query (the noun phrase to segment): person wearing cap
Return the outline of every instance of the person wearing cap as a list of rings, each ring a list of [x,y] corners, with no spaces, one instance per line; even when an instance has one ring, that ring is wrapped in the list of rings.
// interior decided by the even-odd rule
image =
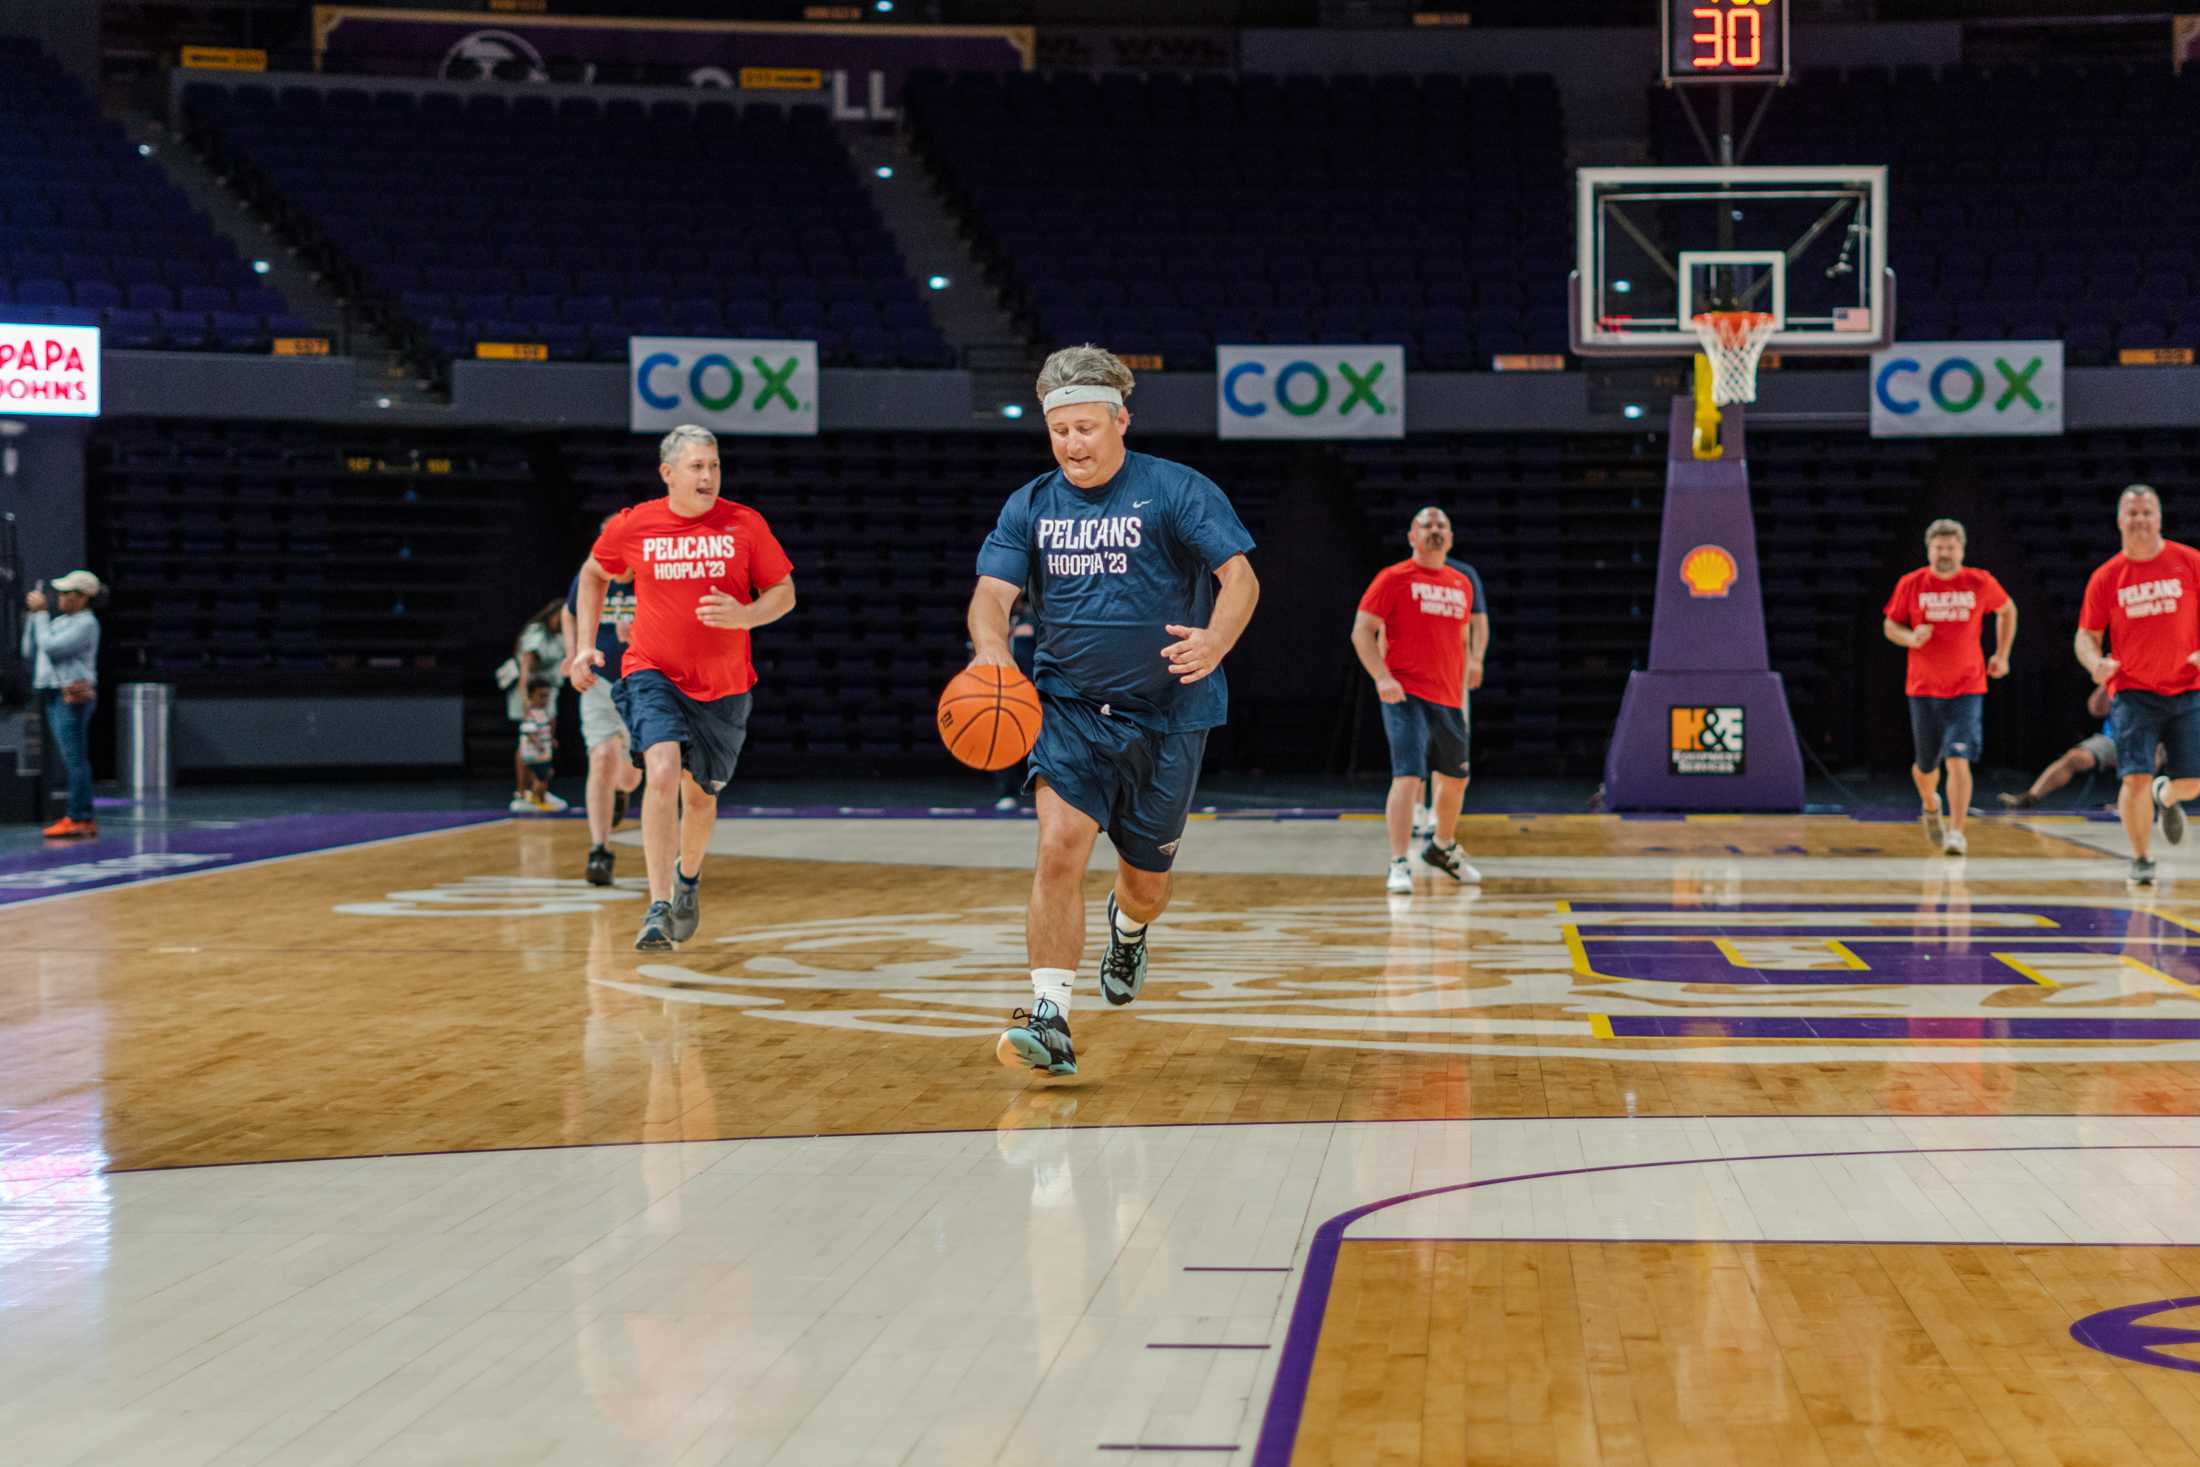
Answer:
[[[1125,448],[1133,374],[1113,353],[1088,344],[1055,352],[1041,368],[1036,385],[1057,467],[1011,494],[978,555],[968,622],[974,666],[1012,667],[1011,612],[1020,591],[1028,595],[1038,634],[1033,673],[1044,716],[1029,763],[1039,841],[1026,933],[1034,995],[1030,1010],[1017,1009],[995,1048],[1000,1062],[1060,1076],[1077,1073],[1068,1022],[1070,990],[1086,944],[1082,881],[1097,837],[1105,829],[1118,857],[1115,883],[1107,901],[1107,942],[1099,973],[1102,995],[1114,1006],[1135,1000],[1147,975],[1147,927],[1168,905],[1171,870],[1189,814],[1208,731],[1226,720],[1227,694],[1220,668],[1250,620],[1259,592],[1247,555],[1254,543],[1220,488],[1194,469]]]
[[[66,814],[42,832],[49,839],[96,837],[88,732],[97,701],[96,657],[100,638],[99,623],[88,607],[103,587],[90,571],[76,570],[51,582],[53,597],[36,588],[26,595],[27,615],[20,652],[32,665],[32,684],[56,751],[69,777]]]

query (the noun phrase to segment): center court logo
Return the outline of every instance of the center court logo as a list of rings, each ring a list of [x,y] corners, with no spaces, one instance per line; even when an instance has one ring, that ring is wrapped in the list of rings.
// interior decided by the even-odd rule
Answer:
[[[1676,775],[1738,775],[1745,771],[1745,710],[1735,705],[1703,706],[1674,705],[1669,707],[1669,771]]]
[[[1110,1022],[1161,1025],[1244,1045],[1665,1064],[1978,1063],[1982,1057],[2032,1064],[2165,1063],[2200,1059],[2200,1020],[2176,1017],[2181,983],[2200,984],[2200,957],[2187,957],[2190,930],[2130,909],[1969,905],[1944,919],[1911,903],[1755,902],[1733,906],[1488,899],[1462,893],[1384,903],[1349,899],[1241,909],[1172,908],[1144,997]],[[989,1046],[1010,1008],[1030,1001],[1022,906],[823,919],[756,928],[589,981],[629,995],[716,1011],[725,1024],[792,1026]]]

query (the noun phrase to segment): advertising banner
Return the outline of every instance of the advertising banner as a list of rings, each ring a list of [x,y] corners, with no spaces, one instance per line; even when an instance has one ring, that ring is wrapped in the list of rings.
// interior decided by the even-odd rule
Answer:
[[[560,80],[737,87],[743,72],[782,79],[800,72],[822,73],[838,112],[847,117],[887,119],[897,114],[903,78],[913,69],[1026,70],[1034,63],[1035,33],[1030,27],[756,23],[541,16],[487,16],[455,12],[324,5],[315,7],[315,64],[318,70],[463,79],[549,80],[556,65]]]
[[[815,341],[650,337],[632,337],[629,346],[631,431],[659,432],[690,422],[727,435],[815,436],[818,432],[818,355]]]
[[[0,322],[0,416],[68,416],[97,417],[101,410],[100,373],[100,333],[98,327],[29,325]]]
[[[1403,346],[1222,346],[1217,347],[1217,416],[1219,438],[1278,439],[1402,438],[1405,432],[1405,371]]]
[[[1946,343],[1901,343],[1874,354],[1870,361],[1870,429],[1872,437],[2058,435],[2064,431],[2064,355],[2061,341],[1983,341]]]

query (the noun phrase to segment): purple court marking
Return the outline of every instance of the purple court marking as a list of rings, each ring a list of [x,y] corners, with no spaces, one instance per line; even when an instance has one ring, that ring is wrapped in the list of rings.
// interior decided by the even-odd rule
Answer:
[[[1991,1019],[1941,1016],[1897,1017],[1830,1016],[1825,1017],[1612,1015],[1610,1021],[1613,1037],[1703,1038],[1820,1040],[1951,1040],[1977,1042],[2127,1041],[2200,1039],[2200,1019],[2133,1020],[2093,1018]]]
[[[62,894],[105,888],[510,819],[504,812],[470,811],[466,812],[365,812],[288,816],[239,823],[229,828],[213,826],[117,833],[79,845],[0,856],[0,907]]]
[[[2137,1363],[2200,1374],[2200,1361],[2163,1353],[2155,1347],[2200,1342],[2200,1330],[2140,1324],[2141,1320],[2156,1314],[2200,1306],[2200,1297],[2181,1297],[2131,1305],[2096,1313],[2071,1325],[2069,1332],[2074,1341],[2101,1352]]]
[[[1320,1225],[1311,1244],[1252,1461],[1252,1467],[1287,1467],[1294,1451],[1334,1273],[1346,1230],[1358,1220],[1394,1206],[1436,1196],[1521,1182],[1685,1166],[1732,1165],[1750,1162],[1950,1154],[1991,1154],[2077,1151],[2131,1151],[2200,1150],[2200,1144],[2153,1143],[2121,1145],[2050,1145],[1963,1147],[1891,1148],[1691,1158],[1558,1169],[1441,1186],[1380,1199],[1337,1214]]]
[[[1286,1273],[1293,1270],[1288,1266],[1186,1266],[1182,1271],[1189,1272],[1236,1273]]]
[[[1150,1343],[1144,1348],[1158,1350],[1237,1350],[1266,1351],[1272,1347],[1266,1343]]]

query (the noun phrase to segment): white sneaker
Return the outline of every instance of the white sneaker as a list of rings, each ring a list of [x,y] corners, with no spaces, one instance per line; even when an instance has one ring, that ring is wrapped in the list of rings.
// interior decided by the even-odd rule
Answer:
[[[509,812],[517,814],[528,814],[539,813],[539,808],[530,797],[524,794],[515,794],[508,806]]]
[[[1001,812],[1014,811],[1019,807],[1015,796],[1005,795],[994,801],[992,808]]]
[[[1393,894],[1411,894],[1414,889],[1411,869],[1406,859],[1400,857],[1389,864],[1386,880],[1386,892]]]
[[[550,813],[562,812],[570,808],[569,802],[546,790],[539,795],[539,808]]]
[[[1424,842],[1433,838],[1434,826],[1433,817],[1424,811],[1416,810],[1411,827],[1411,837],[1414,842]]]
[[[1944,854],[1951,856],[1964,856],[1967,852],[1967,841],[1964,832],[1951,829],[1946,832],[1943,848]]]

